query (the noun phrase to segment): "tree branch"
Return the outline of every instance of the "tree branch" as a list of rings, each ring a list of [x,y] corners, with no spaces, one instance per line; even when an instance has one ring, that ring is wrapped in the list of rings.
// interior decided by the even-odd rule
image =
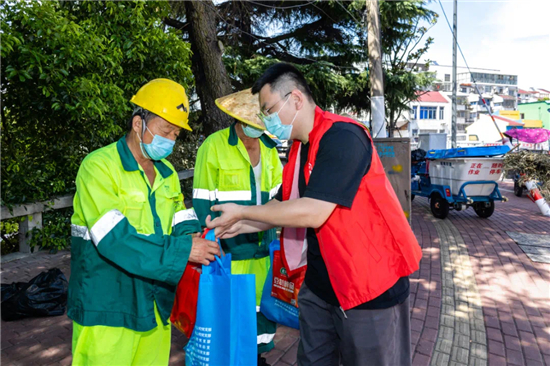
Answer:
[[[163,23],[171,27],[175,28],[179,30],[182,30],[188,26],[190,24],[187,22],[182,22],[175,19],[169,18],[164,18],[163,21]]]

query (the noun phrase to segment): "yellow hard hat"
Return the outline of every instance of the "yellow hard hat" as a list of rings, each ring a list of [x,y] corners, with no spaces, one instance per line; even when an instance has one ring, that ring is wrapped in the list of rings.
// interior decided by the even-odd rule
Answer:
[[[131,98],[130,102],[155,114],[169,122],[182,128],[192,131],[188,123],[189,109],[189,102],[185,90],[183,86],[169,79],[159,78],[151,81],[140,88],[136,94]]]

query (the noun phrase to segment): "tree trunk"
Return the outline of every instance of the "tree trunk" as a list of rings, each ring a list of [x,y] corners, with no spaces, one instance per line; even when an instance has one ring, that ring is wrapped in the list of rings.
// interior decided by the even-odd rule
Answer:
[[[192,68],[195,78],[196,89],[201,103],[203,128],[206,136],[230,125],[234,119],[220,110],[214,104],[216,99],[232,92],[230,80],[222,60],[222,53],[218,45],[215,14],[215,6],[211,0],[203,0],[201,1],[186,1],[185,5],[187,20],[189,24],[189,30],[191,45],[191,49],[193,53],[192,62]]]

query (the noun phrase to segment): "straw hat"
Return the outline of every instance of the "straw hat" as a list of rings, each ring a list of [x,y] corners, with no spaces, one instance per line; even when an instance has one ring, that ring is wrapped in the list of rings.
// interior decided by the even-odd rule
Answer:
[[[251,93],[251,89],[247,89],[216,99],[215,101],[216,105],[224,112],[242,122],[259,129],[265,130],[265,126],[262,121],[258,118],[257,114],[260,113],[260,108],[258,96]]]

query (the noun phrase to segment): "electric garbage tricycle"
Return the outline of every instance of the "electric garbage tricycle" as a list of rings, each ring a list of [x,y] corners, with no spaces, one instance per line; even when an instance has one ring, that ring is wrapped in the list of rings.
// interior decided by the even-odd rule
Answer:
[[[501,195],[497,181],[501,179],[504,172],[503,155],[511,149],[507,146],[491,146],[489,147],[477,147],[440,150],[431,150],[426,153],[421,150],[412,151],[411,168],[411,197],[420,196],[429,198],[432,215],[440,219],[445,219],[451,209],[459,211],[472,207],[478,216],[482,218],[488,218],[494,213],[495,201],[507,201],[507,198]]]

